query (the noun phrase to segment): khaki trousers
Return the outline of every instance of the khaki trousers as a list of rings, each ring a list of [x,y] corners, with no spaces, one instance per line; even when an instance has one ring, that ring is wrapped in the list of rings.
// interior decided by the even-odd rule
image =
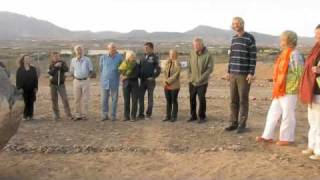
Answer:
[[[89,113],[89,108],[90,90],[90,82],[87,78],[87,80],[80,80],[74,79],[73,84],[74,97],[75,109],[75,116],[76,118],[81,117],[88,117]]]
[[[249,104],[249,99],[250,85],[246,79],[247,75],[230,74],[230,95],[231,101],[230,105],[231,111],[230,117],[231,125],[237,126],[241,126],[245,127],[248,118]]]

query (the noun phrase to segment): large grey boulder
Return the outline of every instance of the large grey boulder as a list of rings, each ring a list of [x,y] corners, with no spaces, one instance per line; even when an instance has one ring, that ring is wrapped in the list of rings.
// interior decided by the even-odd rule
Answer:
[[[16,132],[17,132],[19,125],[21,121],[21,117],[23,110],[23,106],[22,102],[16,103],[15,104],[16,100],[21,98],[21,94],[15,87],[11,82],[5,70],[5,69],[0,67],[0,122],[0,149],[2,149]]]

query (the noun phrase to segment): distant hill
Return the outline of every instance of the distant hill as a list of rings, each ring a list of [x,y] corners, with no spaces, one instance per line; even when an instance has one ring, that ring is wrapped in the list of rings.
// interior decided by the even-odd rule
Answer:
[[[229,44],[233,34],[232,30],[227,30],[200,25],[193,29],[183,33],[175,32],[154,32],[150,33],[144,30],[134,30],[128,33],[122,33],[110,31],[95,32],[87,31],[71,31],[67,29],[59,27],[47,21],[41,20],[31,17],[9,12],[0,12],[0,40],[36,39],[41,40],[90,40],[95,39],[99,40],[106,39],[127,40],[140,41],[148,41],[146,40],[162,42],[182,42],[191,41],[195,36],[199,36],[203,38],[211,44],[220,44],[225,45]],[[278,37],[262,33],[252,32],[256,38],[257,44],[265,46],[276,46],[278,43]],[[299,40],[301,45],[310,45],[314,42],[312,38],[301,37]]]
[[[59,38],[63,36],[67,36],[71,34],[72,32],[66,29],[57,26],[47,21],[37,19],[13,13],[7,12],[0,12],[0,39],[10,40],[12,39],[16,39],[39,38]]]

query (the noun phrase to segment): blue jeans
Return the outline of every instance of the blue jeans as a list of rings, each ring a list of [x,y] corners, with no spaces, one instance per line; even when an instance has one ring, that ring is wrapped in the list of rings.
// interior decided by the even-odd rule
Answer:
[[[112,118],[116,118],[117,107],[118,99],[118,88],[114,89],[102,89],[102,117],[104,118],[108,116],[109,110],[109,98],[111,95],[112,103]]]

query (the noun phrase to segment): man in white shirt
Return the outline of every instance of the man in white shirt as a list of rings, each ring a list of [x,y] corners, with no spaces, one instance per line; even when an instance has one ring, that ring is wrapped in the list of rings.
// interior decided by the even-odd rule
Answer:
[[[89,57],[84,56],[84,50],[82,46],[78,45],[73,48],[75,49],[74,50],[76,55],[71,61],[70,67],[70,71],[74,78],[73,85],[74,96],[75,110],[75,120],[86,120],[88,117],[89,102],[90,92],[90,82],[89,80],[90,76],[93,72],[93,66],[91,61]]]

